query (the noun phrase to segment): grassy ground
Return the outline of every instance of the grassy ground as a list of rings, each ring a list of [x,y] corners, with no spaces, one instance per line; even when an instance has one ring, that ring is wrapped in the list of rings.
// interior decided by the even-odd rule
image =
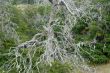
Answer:
[[[110,73],[110,63],[107,64],[96,66],[96,73]]]

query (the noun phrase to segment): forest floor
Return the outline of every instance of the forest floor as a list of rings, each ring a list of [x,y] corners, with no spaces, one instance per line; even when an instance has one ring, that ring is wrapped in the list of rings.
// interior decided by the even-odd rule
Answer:
[[[96,66],[96,73],[110,73],[110,63],[106,64]]]

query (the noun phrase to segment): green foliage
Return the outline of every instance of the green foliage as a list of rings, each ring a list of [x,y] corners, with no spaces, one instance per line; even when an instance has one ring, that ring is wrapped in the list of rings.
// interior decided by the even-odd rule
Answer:
[[[2,45],[1,43],[2,46],[0,48],[0,66],[2,66],[5,62],[9,60],[9,58],[5,55],[4,54],[4,53],[8,53],[10,48],[16,46],[15,41],[12,39],[2,39]]]
[[[85,20],[84,18],[80,19],[79,18],[78,22],[74,28],[73,27],[73,32],[77,34],[80,34],[84,33],[83,30],[84,32],[87,26],[89,26],[85,23],[84,19]]]
[[[100,43],[98,44],[97,44],[93,46],[89,47],[87,46],[83,46],[83,50],[81,50],[82,52],[81,53],[85,58],[85,59],[89,60],[91,64],[99,64],[108,63],[110,58],[110,46],[106,44],[104,47],[104,44]],[[95,48],[92,47],[96,46],[95,47]]]
[[[30,11],[34,11],[30,9],[30,10],[26,12],[28,12],[27,16],[28,14],[28,18],[21,12],[23,11],[15,7],[12,7],[10,10],[11,14],[12,12],[13,14],[10,18],[12,22],[16,23],[18,28],[16,28],[16,30],[18,34],[19,36],[20,34],[20,39],[22,39],[22,41],[26,41],[26,40],[31,38],[36,32],[36,30],[32,25],[31,27],[32,24],[27,21],[29,20],[27,20],[29,17],[32,18],[29,12]],[[26,13],[25,12],[25,14],[26,14]],[[32,14],[32,13],[31,12],[31,14]]]
[[[39,14],[42,15],[44,15],[45,13],[45,15],[50,13],[51,7],[52,6],[47,6],[49,5],[45,6],[38,6],[38,10],[37,8]]]
[[[15,45],[15,43],[13,39],[4,39],[3,41],[3,45],[5,49],[9,49],[10,47],[14,47]]]
[[[51,68],[50,66],[48,73],[70,73],[70,71],[71,67],[67,64],[62,64],[56,61],[57,62],[51,63],[53,64]]]
[[[80,19],[77,24],[73,29],[73,32],[75,35],[76,42],[80,41],[84,42],[82,41],[93,41],[93,39],[96,39],[96,43],[91,44],[92,46],[90,47],[89,45],[85,46],[82,46],[81,54],[88,60],[91,62],[89,63],[96,64],[100,64],[107,63],[110,59],[110,35],[109,36],[110,32],[110,28],[109,30],[110,26],[109,24],[110,22],[110,9],[109,0],[95,0],[94,3],[98,3],[97,2],[101,4],[102,19],[100,20],[97,19],[99,18],[92,18],[92,21],[89,21],[91,20],[87,17],[86,16]],[[94,12],[99,14],[100,17],[100,10],[98,11],[97,9],[93,9],[92,11],[91,9],[91,13],[95,13]],[[95,45],[95,49],[94,47]]]
[[[108,63],[109,61],[109,59],[104,55],[99,55],[95,54],[97,55],[93,55],[92,54],[93,58],[91,61],[96,64]]]

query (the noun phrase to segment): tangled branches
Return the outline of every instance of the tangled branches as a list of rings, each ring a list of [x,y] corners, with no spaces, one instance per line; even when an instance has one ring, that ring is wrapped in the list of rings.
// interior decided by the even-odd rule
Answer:
[[[88,73],[94,73],[90,67],[86,65],[86,63],[84,59],[80,54],[80,49],[81,43],[75,43],[72,32],[72,28],[74,27],[77,22],[77,18],[81,17],[87,14],[88,12],[87,10],[90,6],[90,0],[82,0],[81,2],[76,0],[75,1],[71,0],[58,0],[60,1],[54,0],[53,4],[51,5],[52,7],[51,13],[49,16],[49,20],[47,24],[46,25],[42,25],[43,29],[42,28],[43,32],[35,34],[32,39],[23,43],[22,43],[15,47],[12,47],[15,49],[10,50],[9,54],[7,55],[11,56],[11,60],[7,61],[6,64],[8,63],[8,72],[14,68],[16,68],[19,73],[32,73],[34,72],[33,68],[37,68],[38,72],[40,72],[39,69],[40,71],[39,65],[41,64],[45,64],[51,66],[52,66],[52,62],[57,61],[64,64],[65,63],[71,64],[74,73],[77,73],[77,70],[80,70],[81,72]],[[64,14],[64,19],[61,20],[60,22],[61,18],[55,18],[57,13],[62,10]],[[43,52],[38,55],[35,54],[37,54],[39,49],[43,50]],[[56,30],[56,28],[58,29],[60,30]],[[46,70],[45,73],[47,73]],[[75,51],[70,51],[73,50]]]

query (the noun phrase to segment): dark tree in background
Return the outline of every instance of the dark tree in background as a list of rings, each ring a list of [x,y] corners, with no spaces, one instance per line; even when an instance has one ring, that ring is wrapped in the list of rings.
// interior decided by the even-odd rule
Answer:
[[[33,4],[35,0],[12,0],[12,4],[22,4],[20,3],[25,4]]]
[[[28,4],[33,4],[34,2],[34,0],[27,0]]]

